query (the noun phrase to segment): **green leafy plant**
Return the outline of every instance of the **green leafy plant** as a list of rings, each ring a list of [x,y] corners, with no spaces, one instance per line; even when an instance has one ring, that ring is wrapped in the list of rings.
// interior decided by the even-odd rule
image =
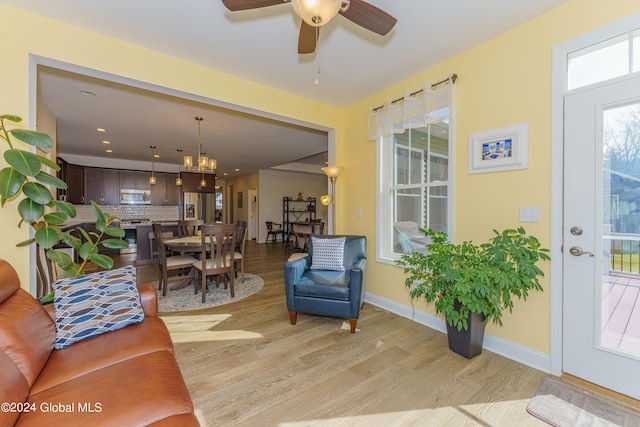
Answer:
[[[526,300],[530,290],[543,291],[538,279],[544,276],[543,272],[536,264],[541,260],[549,260],[549,250],[541,247],[540,243],[535,237],[527,235],[524,228],[506,229],[501,232],[494,230],[495,234],[488,243],[477,245],[469,241],[458,244],[451,243],[445,233],[422,228],[421,232],[431,239],[431,243],[426,245],[427,253],[415,252],[403,255],[396,263],[404,268],[404,273],[409,274],[404,283],[410,290],[411,298],[423,297],[429,302],[435,301],[436,312],[442,314],[449,325],[460,331],[468,329],[467,320],[470,312],[482,314],[486,320],[502,325],[502,314],[505,309],[513,310],[513,297]]]
[[[109,257],[98,253],[99,245],[109,248],[122,248],[127,246],[127,242],[123,241],[124,229],[112,226],[117,217],[104,214],[96,203],[92,202],[93,211],[96,217],[96,232],[87,232],[81,228],[76,229],[85,239],[81,239],[61,230],[59,226],[77,215],[75,208],[71,203],[56,200],[47,186],[59,189],[66,189],[68,185],[55,176],[45,171],[46,167],[56,172],[60,170],[59,166],[47,158],[15,147],[12,141],[12,137],[34,147],[45,149],[53,147],[53,139],[45,133],[17,128],[8,130],[4,122],[20,123],[22,118],[12,115],[0,115],[0,137],[6,141],[10,148],[4,152],[4,158],[9,166],[0,170],[0,204],[3,208],[7,202],[18,201],[17,209],[21,218],[18,224],[28,223],[35,231],[33,238],[17,244],[17,246],[26,246],[35,243],[46,249],[46,256],[61,267],[70,276],[78,276],[84,274],[84,268],[89,261],[100,267],[108,269],[113,267],[113,260]],[[83,261],[79,265],[66,253],[52,248],[60,242],[72,247]]]

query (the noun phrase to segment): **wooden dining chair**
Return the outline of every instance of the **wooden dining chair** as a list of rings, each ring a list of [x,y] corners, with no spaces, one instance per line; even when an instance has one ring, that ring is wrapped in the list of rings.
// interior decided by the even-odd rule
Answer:
[[[195,236],[198,229],[205,222],[202,220],[178,220],[178,237],[184,237]]]
[[[160,224],[153,223],[152,228],[157,246],[158,250],[159,268],[160,272],[158,289],[162,289],[162,295],[166,297],[168,282],[168,273],[171,271],[181,270],[183,269],[192,268],[194,262],[199,261],[193,256],[184,254],[180,255],[168,256],[166,246],[164,242],[165,237]]]
[[[270,237],[273,244],[277,242],[277,236],[281,234],[283,242],[285,239],[285,231],[280,223],[276,223],[272,221],[266,221],[267,233],[267,237],[264,243],[268,243]]]
[[[201,250],[202,260],[192,263],[196,270],[196,276],[200,276],[200,286],[202,289],[202,303],[206,302],[207,282],[207,276],[217,276],[216,286],[219,286],[221,277],[224,282],[226,289],[229,282],[230,295],[233,299],[235,295],[234,282],[234,264],[233,255],[235,247],[236,235],[236,224],[216,224],[212,225],[201,225],[201,232],[202,245]],[[197,293],[198,289],[198,281],[196,280],[195,292]]]
[[[245,242],[247,238],[248,230],[247,222],[240,220],[236,226],[236,236],[235,249],[233,254],[234,264],[234,272],[236,279],[238,272],[238,267],[240,267],[241,275],[241,280],[244,284],[244,254]]]

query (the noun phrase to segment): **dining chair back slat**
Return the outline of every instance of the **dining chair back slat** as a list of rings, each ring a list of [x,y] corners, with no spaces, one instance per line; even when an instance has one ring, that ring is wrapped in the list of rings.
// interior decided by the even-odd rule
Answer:
[[[236,224],[221,224],[207,225],[209,224],[200,226],[202,243],[201,252],[201,260],[193,263],[196,270],[200,272],[202,293],[202,303],[206,302],[207,280],[207,276],[218,276],[217,286],[219,286],[219,281],[221,277],[226,287],[229,282],[231,298],[235,297],[234,282],[234,261],[233,257],[236,241]],[[196,283],[196,292],[199,289]]]
[[[167,291],[168,275],[169,271],[173,271],[192,268],[193,264],[197,260],[194,256],[183,254],[182,255],[168,256],[165,241],[166,234],[163,232],[160,224],[154,223],[153,222],[152,227],[158,250],[158,256],[160,273],[159,282],[159,289],[162,289],[162,295],[166,297]]]
[[[182,237],[195,236],[198,229],[205,222],[202,220],[178,220],[178,237]]]

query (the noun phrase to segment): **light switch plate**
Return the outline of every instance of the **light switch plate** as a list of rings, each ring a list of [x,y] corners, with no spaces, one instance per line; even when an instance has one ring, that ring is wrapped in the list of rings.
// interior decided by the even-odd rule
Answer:
[[[520,222],[524,222],[535,223],[539,222],[539,207],[535,206],[530,206],[526,207],[520,207]]]

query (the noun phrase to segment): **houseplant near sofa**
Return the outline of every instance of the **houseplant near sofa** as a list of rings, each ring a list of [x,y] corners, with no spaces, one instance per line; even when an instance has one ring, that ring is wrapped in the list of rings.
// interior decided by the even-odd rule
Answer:
[[[537,238],[527,235],[524,228],[515,229],[506,229],[501,232],[494,230],[495,235],[486,243],[477,245],[469,241],[458,244],[450,243],[446,233],[425,229],[420,229],[431,241],[426,247],[428,253],[414,252],[402,255],[397,262],[408,276],[404,283],[409,288],[411,299],[424,297],[428,302],[435,302],[436,312],[443,315],[447,323],[450,348],[468,358],[474,357],[481,352],[485,322],[490,320],[502,326],[502,315],[505,308],[512,312],[514,296],[525,301],[531,290],[542,291],[539,279],[545,275],[536,263],[550,259],[548,249],[542,248]],[[466,339],[476,338],[481,342],[458,344],[459,335]]]
[[[96,203],[92,202],[93,210],[96,217],[96,233],[88,233],[81,229],[77,229],[85,237],[85,242],[66,232],[62,232],[59,226],[76,215],[75,206],[65,201],[58,201],[51,193],[49,187],[65,189],[67,185],[57,177],[47,172],[46,167],[57,173],[59,169],[57,164],[45,157],[15,147],[11,137],[37,148],[46,149],[53,147],[53,139],[45,133],[18,128],[7,129],[5,122],[21,123],[22,118],[12,115],[0,115],[0,137],[10,146],[3,154],[8,166],[0,170],[0,204],[3,208],[7,202],[18,201],[17,208],[21,218],[18,227],[27,222],[34,230],[34,238],[18,243],[17,246],[25,246],[35,243],[47,250],[46,256],[57,264],[70,276],[78,276],[84,274],[84,267],[89,261],[100,267],[108,269],[113,268],[113,260],[109,257],[98,253],[98,246],[102,245],[109,248],[122,248],[128,245],[120,239],[124,236],[124,230],[113,226],[114,216],[104,214]],[[60,242],[74,248],[82,261],[79,265],[66,253],[52,248]]]

